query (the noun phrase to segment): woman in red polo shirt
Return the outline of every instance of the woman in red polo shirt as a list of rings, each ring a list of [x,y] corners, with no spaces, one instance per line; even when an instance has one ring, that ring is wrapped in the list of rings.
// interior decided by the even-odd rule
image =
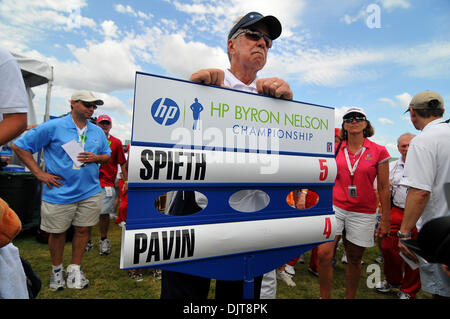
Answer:
[[[377,231],[377,236],[386,236],[389,232],[390,221],[389,162],[390,156],[385,147],[372,142],[367,138],[374,134],[374,130],[367,118],[363,109],[352,107],[344,114],[341,134],[343,141],[336,156],[337,174],[333,194],[333,206],[336,218],[336,238],[334,242],[324,244],[319,246],[319,278],[321,298],[330,298],[333,275],[332,262],[334,248],[340,235],[344,236],[344,245],[348,262],[346,272],[346,298],[350,299],[355,297],[361,274],[361,261],[365,248],[374,246],[374,234],[376,222],[377,192],[381,203],[382,215],[380,226]],[[377,191],[373,187],[375,178],[377,178]]]

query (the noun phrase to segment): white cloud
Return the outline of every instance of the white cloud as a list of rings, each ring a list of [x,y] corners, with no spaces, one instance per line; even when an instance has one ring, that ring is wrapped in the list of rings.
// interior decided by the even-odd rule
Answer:
[[[392,47],[359,49],[353,48],[328,48],[323,49],[311,48],[304,49],[301,44],[293,42],[286,42],[276,51],[272,51],[269,55],[267,65],[263,73],[274,74],[308,84],[321,86],[336,87],[356,82],[369,81],[380,78],[385,67],[401,67],[407,75],[418,78],[449,78],[450,70],[450,41],[445,42],[435,42],[422,44],[405,49]],[[401,106],[405,106],[412,96],[403,95],[396,97]]]
[[[379,75],[372,69],[373,64],[384,60],[384,56],[382,52],[372,52],[353,49],[331,49],[329,48],[324,50],[312,49],[303,50],[299,49],[293,54],[289,52],[274,53],[269,56],[269,60],[265,72],[269,72],[294,79],[297,81],[314,85],[335,87],[344,85],[357,80],[364,81],[375,78]],[[362,67],[370,65],[369,70]]]
[[[122,4],[118,4],[114,6],[115,10],[120,13],[126,14],[130,14],[134,16],[137,16],[137,14],[133,8],[130,5],[124,6]]]
[[[349,25],[356,22],[360,20],[365,20],[368,16],[371,11],[369,5],[360,9],[356,15],[345,14],[340,20],[340,21],[345,23]],[[397,8],[407,9],[411,7],[410,0],[378,0],[378,4],[379,2],[383,8],[390,12]]]
[[[450,41],[432,42],[425,43],[409,48],[401,50],[402,54],[398,54],[398,51],[390,53],[394,62],[404,67],[408,75],[415,77],[440,78],[448,77],[450,73]]]
[[[305,39],[298,36],[288,36],[294,27],[301,25],[304,12],[305,2],[296,0],[283,1],[274,6],[273,1],[226,1],[222,0],[214,1],[198,0],[189,5],[176,0],[170,1],[177,9],[189,15],[189,26],[180,20],[170,20],[163,18],[153,23],[151,28],[143,28],[138,30],[122,31],[113,20],[103,21],[97,31],[106,38],[101,42],[86,42],[84,46],[66,45],[72,52],[74,58],[62,61],[55,58],[46,58],[55,68],[55,84],[73,89],[88,88],[95,91],[108,93],[119,90],[129,90],[133,88],[135,71],[141,70],[141,63],[149,63],[165,70],[168,74],[181,78],[188,78],[192,72],[202,68],[213,67],[226,68],[229,64],[225,49],[225,33],[231,26],[233,17],[256,9],[263,14],[272,14],[279,18],[283,26],[283,35],[276,43],[274,49],[270,52],[267,64],[260,76],[279,76],[288,80],[315,86],[337,87],[351,83],[372,80],[380,77],[379,66],[402,66],[409,75],[422,78],[433,77],[447,77],[450,72],[450,42],[436,42],[419,45],[406,49],[401,47],[402,55],[398,54],[400,48],[318,48],[311,45],[307,47]],[[58,23],[61,29],[73,10],[86,6],[86,1],[78,0],[32,2],[23,0],[15,1],[6,0],[0,3],[0,16],[15,19],[14,14],[29,5],[39,12],[50,11],[55,15],[53,25]],[[21,51],[26,51],[25,40],[19,29],[5,24],[0,23],[0,44],[16,47]],[[215,46],[208,42],[202,42],[197,37],[191,41],[193,32],[185,32],[193,27],[213,35],[219,34],[224,37],[222,46]],[[402,107],[406,105],[412,97],[406,92],[394,97],[381,97],[379,101]],[[151,14],[144,14],[128,5],[117,4],[113,7],[118,12],[136,17],[149,18]],[[391,8],[402,7],[400,2],[385,2],[382,7]],[[116,107],[126,114],[126,107],[111,101],[110,105]],[[1,36],[3,30],[12,35],[12,40]],[[30,28],[42,20],[30,20]],[[27,15],[20,13],[16,19],[26,19]],[[96,25],[92,19],[91,26]],[[61,16],[60,22],[56,16]]]
[[[74,89],[87,89],[100,92],[111,92],[117,90],[133,89],[135,71],[142,69],[135,63],[131,49],[124,43],[107,38],[104,42],[98,43],[89,43],[85,48],[78,48],[72,45],[67,45],[75,58],[67,61],[61,61],[55,58],[50,58],[42,57],[42,59],[47,61],[50,65],[54,66],[55,85],[59,85]]]
[[[392,11],[393,9],[398,8],[407,9],[411,7],[411,5],[410,0],[380,0],[378,1],[382,4],[383,8],[387,9],[388,11]]]
[[[134,10],[130,5],[123,6],[122,4],[116,4],[118,5],[114,5],[115,10],[120,13],[124,14],[128,14],[132,16],[137,17],[148,20],[149,19],[153,16],[151,14],[147,14],[143,12],[138,10],[139,11]]]
[[[361,19],[364,19],[367,15],[367,11],[362,9],[354,16],[353,17],[348,14],[345,14],[343,18],[342,18],[339,20],[347,24],[351,24]]]
[[[155,56],[160,64],[162,66],[171,74],[183,78],[189,78],[190,75],[197,70],[204,68],[226,68],[228,65],[228,58],[225,52],[221,48],[210,47],[203,43],[199,42],[186,42],[180,34],[175,34],[171,35],[167,35],[162,37],[162,45],[158,47],[157,52],[155,52]]]
[[[396,101],[390,98],[384,97],[379,98],[378,100],[387,103],[389,103],[391,106],[396,107],[406,108],[409,104],[410,100],[411,102],[412,97],[408,92],[404,92],[404,93],[396,95],[395,97]]]
[[[119,36],[118,32],[118,28],[112,20],[105,20],[101,25],[103,32],[104,36],[108,38],[116,38]]]
[[[412,98],[412,97],[409,93],[405,92],[404,93],[397,95],[396,96],[397,101],[399,102],[399,106],[403,108],[406,108],[409,104]]]
[[[396,124],[390,119],[386,118],[379,118],[378,121],[379,121],[382,126],[383,124],[383,126],[388,124],[392,125]]]
[[[397,158],[400,156],[396,143],[396,137],[388,136],[377,134],[377,130],[375,128],[375,135],[369,138],[373,142],[386,147],[387,150],[391,157]]]
[[[335,127],[339,128],[342,126],[343,116],[345,113],[350,107],[351,106],[344,106],[340,108],[335,108]]]
[[[82,16],[82,8],[87,5],[85,0],[50,0],[44,1],[22,0],[3,0],[0,4],[0,15],[11,24],[22,27],[38,26],[43,29],[51,30],[64,28],[66,30],[72,27],[88,27],[92,28],[96,25],[93,19]],[[28,30],[30,33],[32,30]]]
[[[396,107],[396,104],[392,99],[383,97],[381,98],[378,99],[378,100],[389,104],[394,107],[395,105]]]
[[[401,117],[402,120],[406,121],[410,124],[412,125],[411,118],[408,112],[407,114],[403,114]]]
[[[244,1],[238,0],[232,0],[228,1],[220,0],[216,1],[202,0],[196,1],[192,4],[187,4],[177,0],[171,1],[177,10],[191,15],[191,19],[190,23],[194,26],[213,34],[223,34],[224,38],[238,17],[255,10],[264,15],[273,15],[279,19],[283,27],[283,32],[281,37],[289,37],[293,35],[292,29],[300,25],[302,20],[301,17],[304,12],[306,1],[302,0],[291,0],[277,1],[275,5],[272,0],[248,0]],[[206,23],[209,27],[204,27]]]

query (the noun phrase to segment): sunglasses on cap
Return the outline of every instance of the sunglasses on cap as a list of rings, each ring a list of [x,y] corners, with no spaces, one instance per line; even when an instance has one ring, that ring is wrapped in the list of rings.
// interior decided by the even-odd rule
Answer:
[[[79,100],[78,102],[82,103],[84,107],[89,108],[93,107],[95,111],[97,109],[97,105],[96,104],[83,101]]]
[[[244,34],[245,34],[246,38],[251,39],[249,40],[259,41],[262,37],[264,40],[267,48],[271,48],[272,44],[272,39],[271,39],[266,35],[259,31],[255,31],[248,29],[243,29],[239,31],[233,36],[233,38],[237,38],[239,35]]]
[[[357,123],[358,122],[366,121],[366,118],[363,116],[351,116],[353,117],[344,118],[343,121],[345,123],[352,123],[354,119]]]

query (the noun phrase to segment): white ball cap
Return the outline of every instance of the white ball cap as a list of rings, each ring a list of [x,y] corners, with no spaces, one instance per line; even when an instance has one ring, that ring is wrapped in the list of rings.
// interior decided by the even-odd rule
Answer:
[[[344,113],[343,118],[346,118],[346,116],[352,113],[359,113],[363,115],[364,117],[368,117],[367,116],[364,110],[364,109],[357,107],[351,107]]]

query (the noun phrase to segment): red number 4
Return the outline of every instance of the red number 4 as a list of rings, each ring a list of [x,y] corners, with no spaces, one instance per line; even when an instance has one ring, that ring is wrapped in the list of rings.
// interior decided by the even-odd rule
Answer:
[[[325,219],[325,226],[324,230],[323,235],[326,236],[326,239],[330,238],[332,231],[331,219],[328,217],[326,218]]]
[[[326,180],[327,176],[328,176],[328,172],[327,161],[326,159],[319,159],[320,171],[319,180],[322,181]]]

